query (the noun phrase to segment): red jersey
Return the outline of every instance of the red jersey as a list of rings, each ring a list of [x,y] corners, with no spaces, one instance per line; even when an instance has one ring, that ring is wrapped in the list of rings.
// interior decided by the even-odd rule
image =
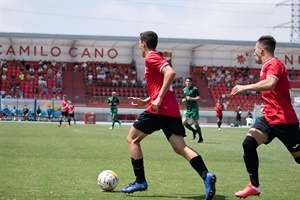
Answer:
[[[156,99],[163,84],[164,74],[160,72],[162,71],[162,70],[165,66],[169,65],[167,61],[161,56],[159,55],[157,51],[151,51],[145,58],[145,79],[147,83],[147,87],[148,93],[150,97],[150,103],[147,108],[146,110],[151,113],[155,114],[159,114],[174,117],[181,117],[178,103],[174,94],[174,92],[172,86],[170,88],[167,92],[163,98],[161,103],[159,107],[159,111],[157,112],[152,109],[152,105],[151,103]]]
[[[68,109],[69,114],[74,114],[75,108],[76,107],[72,104],[70,104],[68,108],[69,110]]]
[[[268,77],[272,77],[278,80],[276,85],[273,90],[263,91],[261,92],[263,101],[265,105],[265,110],[264,108],[265,113],[264,115],[267,121],[271,124],[286,124],[297,123],[298,119],[295,111],[292,106],[290,94],[290,83],[289,83],[287,70],[283,63],[277,58],[272,58],[264,63],[261,70],[260,75],[260,80],[264,80]]]
[[[61,112],[68,112],[68,101],[66,100],[62,100],[61,107]]]
[[[215,106],[216,116],[223,116],[224,105],[221,103],[216,103]]]

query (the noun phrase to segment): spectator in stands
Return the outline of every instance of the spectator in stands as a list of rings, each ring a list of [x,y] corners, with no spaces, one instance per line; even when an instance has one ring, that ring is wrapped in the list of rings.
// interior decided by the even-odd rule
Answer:
[[[295,71],[294,67],[292,67],[289,73],[289,76],[290,80],[293,80],[295,75]]]
[[[20,72],[19,79],[21,82],[24,81],[25,77],[24,73],[22,72]]]
[[[57,76],[56,81],[56,87],[60,87],[59,88],[62,86],[62,78],[58,78]]]
[[[53,72],[51,68],[50,67],[47,71],[47,78],[52,78],[53,76],[52,72]]]
[[[113,78],[112,81],[112,86],[114,86],[118,87],[118,80],[115,78]]]
[[[48,94],[48,88],[45,86],[43,86],[41,94]]]
[[[18,91],[18,98],[23,99],[23,92],[21,88],[19,88]]]
[[[63,72],[64,71],[66,70],[66,62],[61,62],[61,66]]]
[[[78,65],[77,61],[73,63],[73,71],[76,72],[78,71]]]
[[[128,76],[125,74],[122,79],[121,82],[121,86],[124,87],[128,87],[128,80]],[[125,77],[126,75],[127,77],[127,78]]]
[[[1,77],[3,79],[1,80],[5,82],[7,80],[7,76],[4,72]]]
[[[29,71],[29,76],[30,74],[31,78],[34,78],[34,71],[35,73],[34,68],[30,68]]]
[[[40,121],[42,113],[42,111],[39,105],[37,109],[36,108],[36,113],[37,121]]]
[[[5,90],[1,90],[0,93],[0,98],[5,98],[6,92]]]
[[[12,106],[14,107],[11,109],[11,115],[12,115],[14,122],[16,119],[17,115],[17,111],[16,106]]]
[[[135,78],[131,78],[130,81],[131,88],[132,87],[137,87],[137,83]]]
[[[217,72],[217,68],[214,66],[213,65],[211,70],[213,73]]]
[[[56,94],[57,93],[57,89],[55,85],[54,85],[51,90],[52,94]]]
[[[39,88],[38,85],[35,85],[33,89],[33,93],[36,94],[40,93],[39,92]]]
[[[54,59],[51,63],[51,67],[54,68],[56,67],[57,63]]]
[[[131,77],[136,79],[137,73],[135,69],[132,69],[131,72]]]
[[[91,73],[89,73],[87,79],[88,84],[92,84],[93,82],[93,74]]]
[[[136,68],[136,63],[134,58],[133,57],[131,62],[130,66],[131,64],[131,69],[135,70]]]
[[[39,67],[38,72],[38,76],[42,76],[43,74],[43,70],[44,72],[43,67]]]
[[[142,81],[142,87],[145,88],[147,87],[146,79],[144,78]]]
[[[29,108],[28,110],[27,105],[25,105],[23,109],[23,113],[22,116],[24,121],[27,120],[28,120],[29,114]]]

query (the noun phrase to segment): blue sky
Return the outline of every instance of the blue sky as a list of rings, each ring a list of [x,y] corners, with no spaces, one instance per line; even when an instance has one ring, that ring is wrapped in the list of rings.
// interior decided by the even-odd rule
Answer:
[[[172,38],[213,39],[256,41],[261,35],[268,34],[273,35],[277,41],[284,42],[290,42],[291,28],[275,28],[273,27],[291,21],[291,6],[276,6],[276,4],[285,1],[271,0],[168,0],[142,0],[138,1],[130,0],[63,0],[0,0],[0,32],[7,32],[41,33],[60,34],[87,35],[137,36],[139,36],[139,33],[146,30],[152,30],[157,32],[159,37]]]

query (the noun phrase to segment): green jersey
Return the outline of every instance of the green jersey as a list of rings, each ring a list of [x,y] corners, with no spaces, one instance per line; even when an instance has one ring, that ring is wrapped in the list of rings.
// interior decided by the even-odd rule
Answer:
[[[197,101],[191,100],[187,100],[185,101],[186,105],[186,108],[183,114],[184,117],[187,118],[193,118],[195,120],[199,119],[199,109]],[[193,98],[199,96],[199,93],[197,88],[193,86],[192,86],[189,88],[185,87],[183,90],[184,96],[186,97],[188,96]]]
[[[108,104],[110,104],[111,111],[111,115],[113,116],[117,115],[118,110],[117,106],[119,105],[119,99],[115,97],[109,97],[107,101]]]

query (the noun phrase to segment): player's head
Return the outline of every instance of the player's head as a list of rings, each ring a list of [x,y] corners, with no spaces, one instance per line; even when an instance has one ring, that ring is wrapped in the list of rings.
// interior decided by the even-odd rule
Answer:
[[[116,97],[117,95],[117,93],[113,91],[112,93],[112,97]]]
[[[269,55],[274,56],[274,52],[276,47],[276,41],[272,36],[268,35],[264,35],[259,38],[256,43],[254,52],[255,62],[258,64],[262,64],[263,62],[263,57],[267,55]]]
[[[66,95],[63,95],[62,98],[64,101],[66,99]]]
[[[156,50],[156,48],[158,41],[158,37],[156,33],[152,31],[147,31],[140,33],[140,36],[139,47],[141,51],[143,57],[147,56],[146,55],[146,52],[150,50]]]
[[[186,77],[185,80],[185,84],[187,88],[188,86],[188,88],[192,86],[192,78],[190,77]]]

